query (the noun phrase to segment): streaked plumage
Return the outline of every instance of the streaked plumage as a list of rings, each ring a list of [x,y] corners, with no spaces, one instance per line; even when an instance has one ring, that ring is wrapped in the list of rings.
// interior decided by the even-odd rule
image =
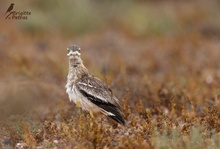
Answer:
[[[69,58],[69,73],[67,77],[66,92],[68,93],[70,101],[72,101],[75,103],[80,105],[83,110],[86,110],[96,112],[101,112],[106,115],[110,117],[116,121],[122,124],[126,124],[122,116],[120,105],[117,98],[113,95],[112,91],[99,79],[90,74],[86,67],[84,66],[80,56],[80,47],[76,45],[71,45],[66,49],[68,50],[68,54],[67,55]]]

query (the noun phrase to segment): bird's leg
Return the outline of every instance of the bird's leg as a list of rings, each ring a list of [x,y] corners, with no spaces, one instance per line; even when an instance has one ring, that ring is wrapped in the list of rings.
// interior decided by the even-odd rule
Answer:
[[[90,116],[91,118],[90,123],[90,127],[93,127],[94,123],[94,115],[92,110],[89,110]]]
[[[76,104],[77,108],[80,108],[81,106],[79,99],[77,102],[76,100]]]
[[[76,104],[76,106],[78,110],[78,114],[81,114],[81,109],[80,108],[81,106],[80,101],[77,101]]]
[[[89,112],[92,119],[94,119],[94,116],[92,110],[89,111]]]

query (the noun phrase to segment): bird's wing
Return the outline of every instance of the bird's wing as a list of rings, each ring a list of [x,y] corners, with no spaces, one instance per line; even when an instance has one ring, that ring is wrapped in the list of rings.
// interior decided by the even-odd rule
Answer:
[[[123,118],[121,113],[121,109],[117,99],[113,94],[112,92],[102,81],[95,77],[91,76],[84,76],[76,82],[76,86],[83,95],[94,104],[101,108],[101,110],[102,112],[110,117],[120,123],[125,124],[125,122]]]
[[[84,95],[87,99],[100,108],[102,112],[121,124],[125,124],[125,122],[122,116],[122,114],[120,106],[118,102],[118,99],[113,95],[111,90],[100,80],[98,78],[91,76],[88,75],[84,76],[76,82],[76,87],[79,89],[80,93]]]
[[[102,81],[95,77],[91,76],[84,76],[76,82],[76,85],[81,92],[84,92],[89,95],[94,97],[94,98],[90,100],[94,100],[100,102],[106,103],[110,103],[118,107],[120,107],[117,99],[113,94],[111,90],[107,87],[105,83],[102,82]]]

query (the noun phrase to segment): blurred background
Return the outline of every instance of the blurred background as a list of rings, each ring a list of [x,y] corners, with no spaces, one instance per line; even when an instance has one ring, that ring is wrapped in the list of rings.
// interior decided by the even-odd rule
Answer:
[[[161,109],[169,112],[168,102],[164,96],[171,92],[175,92],[174,102],[180,103],[189,98],[199,106],[196,106],[198,114],[203,108],[205,103],[211,103],[219,106],[220,86],[220,14],[220,2],[216,0],[123,0],[119,1],[103,0],[84,0],[76,1],[68,0],[64,1],[56,0],[29,0],[15,1],[1,0],[0,5],[1,20],[0,27],[0,119],[3,120],[14,115],[24,115],[35,114],[43,118],[46,115],[51,112],[68,109],[68,107],[74,107],[73,103],[70,103],[65,92],[66,77],[68,72],[68,64],[66,47],[71,44],[78,44],[82,49],[82,57],[86,66],[92,74],[102,79],[108,86],[112,88],[118,98],[121,100],[128,94],[128,103],[131,107],[142,100],[144,107],[152,107],[160,101],[160,105]],[[15,3],[13,11],[29,11],[31,13],[26,20],[5,19],[6,15],[5,13],[11,3]],[[177,96],[180,94],[185,96]]]

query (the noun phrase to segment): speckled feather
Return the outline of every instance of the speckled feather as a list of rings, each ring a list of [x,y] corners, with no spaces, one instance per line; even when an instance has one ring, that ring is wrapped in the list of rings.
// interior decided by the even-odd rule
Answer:
[[[91,75],[83,64],[83,62],[80,57],[80,54],[76,53],[76,49],[80,49],[77,45],[72,45],[67,48],[71,51],[68,53],[69,59],[69,73],[67,78],[66,91],[68,93],[70,101],[72,101],[80,105],[83,110],[88,110],[88,111],[92,110],[94,112],[101,112],[106,115],[110,117],[116,121],[122,124],[126,124],[122,116],[120,105],[117,98],[113,95],[112,91],[108,88],[106,84],[104,83],[99,79]],[[76,54],[72,56],[71,52]]]

